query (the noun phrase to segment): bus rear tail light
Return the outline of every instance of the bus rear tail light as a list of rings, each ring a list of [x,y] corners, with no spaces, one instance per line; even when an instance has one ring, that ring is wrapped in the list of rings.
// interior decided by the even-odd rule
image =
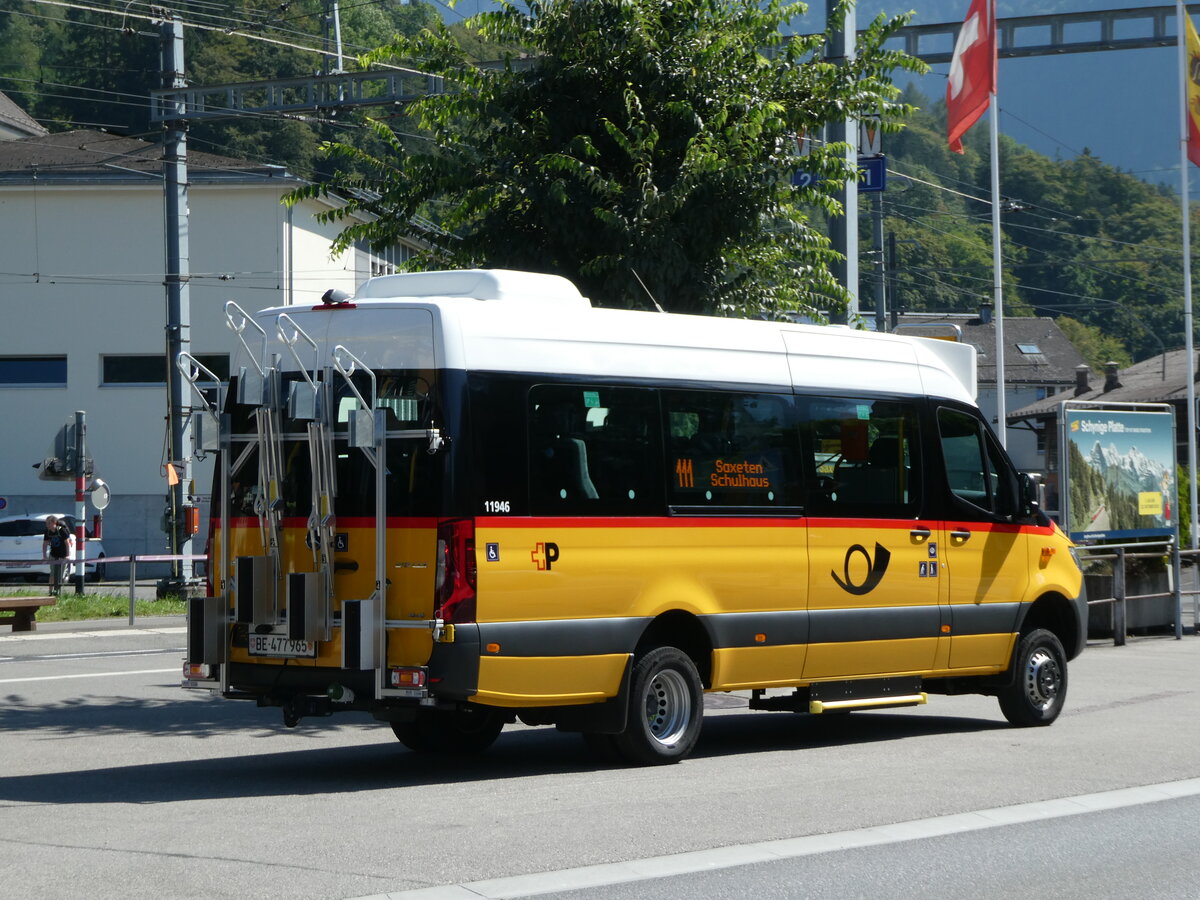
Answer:
[[[476,614],[476,591],[477,569],[475,549],[475,532],[473,519],[447,519],[439,522],[437,534],[437,566],[435,586],[435,617],[447,622],[458,623],[474,623]]]
[[[205,681],[216,680],[216,675],[213,667],[207,664],[185,662],[183,665],[183,678],[187,681]]]
[[[423,687],[426,682],[426,671],[419,667],[395,667],[390,670],[390,683],[392,688],[416,688]]]

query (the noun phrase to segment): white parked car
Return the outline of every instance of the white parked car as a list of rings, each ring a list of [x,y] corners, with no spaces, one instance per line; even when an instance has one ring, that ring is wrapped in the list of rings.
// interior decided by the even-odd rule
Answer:
[[[53,514],[75,534],[76,518],[71,515],[51,513],[0,518],[0,577],[25,577],[31,580],[40,580],[49,576],[49,564],[42,559],[42,544],[46,526],[44,521]],[[105,575],[104,559],[106,555],[100,539],[92,537],[90,529],[86,529],[85,554],[85,579],[103,579]],[[64,578],[70,578],[73,574],[73,566],[65,569]]]

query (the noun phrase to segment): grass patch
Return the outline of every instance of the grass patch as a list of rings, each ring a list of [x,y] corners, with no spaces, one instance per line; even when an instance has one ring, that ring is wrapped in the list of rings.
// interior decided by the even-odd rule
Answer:
[[[128,593],[90,593],[79,595],[64,590],[54,606],[41,607],[35,616],[38,622],[55,622],[128,617],[129,613]],[[187,609],[187,601],[171,596],[160,599],[136,599],[135,604],[135,616],[184,615]],[[0,596],[13,597],[46,597],[45,590],[0,588]]]

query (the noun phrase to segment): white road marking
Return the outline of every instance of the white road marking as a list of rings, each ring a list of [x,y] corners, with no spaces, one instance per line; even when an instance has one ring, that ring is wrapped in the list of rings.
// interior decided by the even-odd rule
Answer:
[[[111,659],[127,657],[169,654],[174,653],[182,654],[185,648],[180,647],[162,648],[163,649],[95,651],[72,653],[46,654],[22,658],[23,661],[40,662],[63,660],[88,659]],[[9,661],[14,661],[18,658],[6,657],[0,657],[0,662]]]
[[[75,638],[87,638],[125,636],[142,636],[186,633],[186,626],[171,626],[160,628],[132,628],[89,631],[22,632],[16,633],[0,634],[0,643],[12,641],[33,641]]]
[[[31,677],[4,679],[0,679],[0,685],[73,679],[123,676],[151,674],[176,673],[182,677],[182,665],[166,669],[136,670],[113,672],[101,672]]]
[[[915,820],[842,832],[740,845],[629,861],[374,895],[358,900],[502,900],[667,877],[838,851],[935,837],[1200,795],[1200,778]]]

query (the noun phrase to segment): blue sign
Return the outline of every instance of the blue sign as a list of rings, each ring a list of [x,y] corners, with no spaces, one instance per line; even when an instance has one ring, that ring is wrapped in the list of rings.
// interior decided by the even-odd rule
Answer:
[[[878,192],[886,189],[886,157],[882,156],[876,157],[858,157],[858,165],[861,175],[858,185],[859,192]]]
[[[886,189],[886,157],[882,156],[872,157],[858,157],[858,165],[861,179],[857,182],[859,192],[878,192]],[[820,180],[819,175],[802,170],[798,170],[792,174],[791,182],[794,187],[803,188],[815,186]]]

